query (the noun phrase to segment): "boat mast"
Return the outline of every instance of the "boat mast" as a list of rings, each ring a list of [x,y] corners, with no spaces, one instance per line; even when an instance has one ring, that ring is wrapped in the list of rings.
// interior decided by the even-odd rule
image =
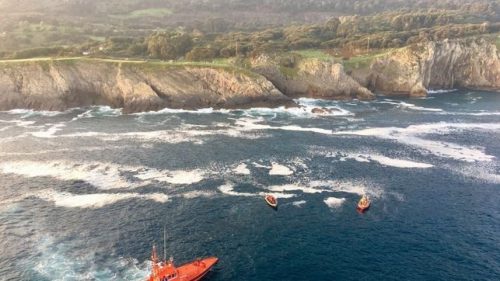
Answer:
[[[163,243],[164,241],[163,245],[164,243],[163,255],[164,253],[163,257],[163,261],[166,262],[166,225],[164,225],[164,236],[163,239],[164,237],[163,241],[164,239]]]

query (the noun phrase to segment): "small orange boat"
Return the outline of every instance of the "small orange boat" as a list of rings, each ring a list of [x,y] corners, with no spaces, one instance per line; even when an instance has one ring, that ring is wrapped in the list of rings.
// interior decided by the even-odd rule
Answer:
[[[277,198],[272,195],[269,194],[265,196],[265,200],[268,205],[275,209],[277,209],[278,203]]]
[[[371,203],[367,195],[363,195],[359,202],[358,201],[357,210],[362,213],[369,209]]]
[[[202,259],[198,259],[192,262],[176,267],[173,262],[172,258],[168,261],[159,262],[155,246],[153,246],[152,257],[151,255],[152,265],[152,271],[147,281],[198,281],[202,279],[218,261],[218,258],[212,257]]]

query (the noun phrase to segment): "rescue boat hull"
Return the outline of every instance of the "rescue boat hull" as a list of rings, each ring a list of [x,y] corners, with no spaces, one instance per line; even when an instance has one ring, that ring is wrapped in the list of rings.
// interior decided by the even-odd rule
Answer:
[[[272,196],[268,195],[269,196],[265,196],[265,200],[268,205],[272,208],[276,210],[277,210],[278,204],[278,202],[276,198]]]

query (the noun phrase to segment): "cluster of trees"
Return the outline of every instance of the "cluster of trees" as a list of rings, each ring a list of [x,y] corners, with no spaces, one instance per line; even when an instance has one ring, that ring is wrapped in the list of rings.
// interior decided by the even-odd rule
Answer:
[[[183,58],[190,60],[210,60],[216,58],[251,56],[266,52],[277,52],[315,48],[322,49],[357,50],[392,48],[425,41],[487,34],[500,32],[500,20],[497,15],[500,10],[500,0],[366,0],[362,1],[326,0],[305,0],[301,1],[287,0],[206,0],[166,1],[148,0],[140,1],[122,0],[98,1],[94,0],[38,0],[37,5],[45,5],[59,11],[71,10],[71,23],[66,22],[67,18],[45,19],[43,13],[25,15],[20,19],[10,15],[3,16],[0,8],[0,33],[3,37],[0,46],[0,55],[12,58],[36,56],[55,56],[87,53],[97,56],[148,58],[170,60]],[[170,7],[175,14],[204,13],[208,15],[230,14],[229,11],[241,12],[251,16],[261,14],[256,21],[260,21],[268,13],[284,11],[293,14],[299,14],[308,11],[323,12],[332,11],[336,14],[357,13],[362,15],[337,16],[318,23],[298,23],[291,25],[281,25],[271,24],[265,28],[241,30],[237,24],[225,17],[189,18],[175,24],[173,28],[161,26],[168,19],[151,17],[144,21],[140,19],[128,20],[118,17],[109,17],[109,22],[103,23],[88,22],[87,18],[73,16],[79,10],[102,19],[106,13],[126,13],[139,9],[148,9],[152,7]],[[0,7],[8,1],[0,1]],[[243,19],[240,24],[247,24]],[[17,51],[22,48],[28,49],[23,51]],[[85,11],[82,6],[88,6]]]

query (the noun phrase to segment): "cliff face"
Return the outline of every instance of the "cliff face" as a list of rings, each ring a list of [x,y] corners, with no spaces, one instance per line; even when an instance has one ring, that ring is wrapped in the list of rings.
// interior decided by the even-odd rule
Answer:
[[[292,68],[284,68],[288,73],[283,73],[283,67],[281,70],[276,62],[270,62],[270,59],[262,57],[253,62],[255,71],[263,75],[269,80],[282,92],[286,95],[292,97],[306,97],[328,99],[351,99],[355,98],[364,100],[374,98],[374,95],[367,89],[361,85],[345,73],[342,65],[330,62],[326,62],[314,59],[302,59]]]
[[[156,110],[164,108],[239,107],[257,105],[272,106],[293,104],[290,98],[286,97],[262,76],[237,69],[199,66],[188,66],[142,63],[122,63],[93,60],[59,60],[54,61],[12,62],[0,63],[0,110],[6,110],[16,108],[28,108],[44,110],[63,110],[68,108],[92,105],[106,105],[123,108],[125,112],[134,112]]]
[[[431,42],[401,49],[376,60],[371,66],[366,80],[370,89],[388,94],[408,94],[412,96],[425,96],[428,89],[441,89],[464,88],[494,90],[500,90],[500,59],[496,46],[482,39],[462,39],[460,40],[446,40],[439,42]]]

